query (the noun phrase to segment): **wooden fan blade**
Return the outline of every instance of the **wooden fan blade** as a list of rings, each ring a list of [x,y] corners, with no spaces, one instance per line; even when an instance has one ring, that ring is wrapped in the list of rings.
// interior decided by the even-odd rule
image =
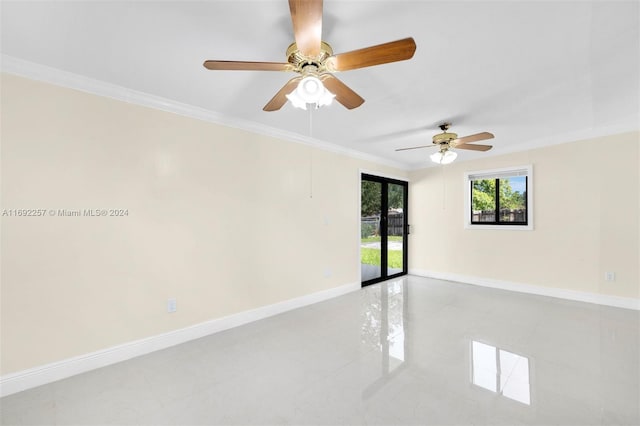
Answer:
[[[364,103],[364,99],[333,75],[329,74],[324,74],[320,77],[327,90],[336,95],[335,99],[348,109],[353,109],[358,107]]]
[[[238,70],[261,71],[293,71],[293,66],[288,63],[264,62],[231,61],[208,60],[203,63],[204,67],[210,70]]]
[[[280,109],[287,101],[286,95],[291,93],[295,89],[299,82],[303,78],[298,76],[293,78],[286,83],[276,94],[263,108],[264,111],[275,111]]]
[[[451,143],[455,145],[458,144],[464,144],[477,141],[485,140],[489,139],[494,138],[494,134],[487,132],[483,132],[476,134],[455,139],[450,142]]]
[[[335,55],[326,60],[325,65],[329,71],[344,71],[373,66],[388,63],[406,60],[412,58],[416,49],[416,45],[413,38],[406,38],[404,39],[382,44]]]
[[[299,50],[304,56],[308,56],[314,58],[318,57],[320,53],[322,26],[323,0],[289,0],[290,10],[296,44]]]
[[[425,148],[430,147],[436,146],[433,144],[430,145],[420,146],[405,148],[396,149],[395,151],[404,151],[409,150]]]
[[[464,144],[460,144],[455,146],[456,149],[462,149],[480,151],[487,151],[491,149],[493,147],[490,145],[478,145]]]

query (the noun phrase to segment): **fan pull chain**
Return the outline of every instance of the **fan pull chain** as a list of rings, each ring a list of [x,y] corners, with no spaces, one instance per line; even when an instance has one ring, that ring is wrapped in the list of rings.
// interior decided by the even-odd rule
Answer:
[[[309,156],[309,194],[311,200],[313,197],[313,147],[310,147]],[[313,107],[309,107],[309,135],[311,139],[313,136],[313,121],[312,117],[313,111]]]
[[[445,171],[445,167],[442,163],[440,166],[441,170],[442,193],[442,209],[446,211],[446,190]]]

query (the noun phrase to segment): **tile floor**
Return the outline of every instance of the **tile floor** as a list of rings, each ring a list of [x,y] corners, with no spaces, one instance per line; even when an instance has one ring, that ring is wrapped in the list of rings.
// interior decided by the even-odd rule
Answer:
[[[344,296],[81,375],[0,399],[3,425],[181,424],[366,425],[486,424],[497,425],[640,425],[639,358],[640,312],[527,295],[415,277],[408,277],[368,287]]]

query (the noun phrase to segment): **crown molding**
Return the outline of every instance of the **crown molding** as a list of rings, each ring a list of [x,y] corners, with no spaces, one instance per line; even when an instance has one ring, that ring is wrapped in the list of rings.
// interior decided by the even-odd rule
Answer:
[[[496,150],[490,154],[482,158],[496,157],[520,152],[531,151],[546,148],[551,146],[564,144],[610,136],[640,131],[640,116],[629,115],[626,119],[614,124],[609,124],[605,126],[594,127],[575,131],[562,133],[517,144],[509,145]],[[417,171],[440,166],[430,162],[422,165],[406,166],[407,171]],[[458,160],[455,162],[469,162],[477,160],[481,158],[476,157],[467,159]]]
[[[81,75],[25,60],[2,53],[0,64],[0,70],[5,73],[12,74],[31,79],[92,94],[146,107],[173,113],[195,119],[242,130],[308,146],[353,158],[391,167],[403,170],[409,170],[408,165],[381,157],[346,148],[339,145],[251,121],[225,115],[217,112],[131,89]]]

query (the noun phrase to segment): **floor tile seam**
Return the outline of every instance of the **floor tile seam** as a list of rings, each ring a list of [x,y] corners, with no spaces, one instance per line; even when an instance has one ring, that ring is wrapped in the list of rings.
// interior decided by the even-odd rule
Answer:
[[[167,408],[167,404],[172,402],[176,400],[176,397],[167,398],[166,402],[159,390],[156,389],[159,387],[148,382],[149,384],[149,394],[154,400],[157,403],[163,408]],[[202,392],[207,386],[199,387],[178,397],[177,396],[177,400],[185,400],[194,396]]]
[[[598,368],[599,374],[594,373],[594,369],[585,370],[584,368],[577,368],[575,363],[569,361],[565,361],[559,362],[557,360],[548,358],[548,355],[538,355],[529,357],[530,363],[535,366],[542,361],[546,363],[551,365],[554,369],[567,371],[573,373],[578,374],[582,376],[589,376],[593,377],[595,374],[599,377],[605,377],[601,367]]]
[[[85,401],[93,401],[108,400],[115,395],[109,393],[112,391],[106,391],[91,395],[84,395]],[[63,406],[66,404],[77,402],[79,399],[72,396],[59,395],[61,396],[55,398],[54,402],[56,406]],[[145,395],[147,395],[148,399],[157,402],[161,402],[156,397],[152,390],[152,386],[147,389],[148,390],[141,392]],[[127,394],[137,394],[141,393],[137,391],[132,391]],[[112,392],[118,393],[117,389]],[[120,395],[126,395],[124,394],[120,393]]]
[[[515,364],[514,366],[509,373],[505,380],[503,385],[501,385],[501,391],[505,389],[510,383],[511,379],[512,378],[515,371]],[[531,389],[531,382],[530,377],[527,382],[528,386],[529,384],[529,389]],[[521,362],[521,360],[518,360],[518,362]]]

